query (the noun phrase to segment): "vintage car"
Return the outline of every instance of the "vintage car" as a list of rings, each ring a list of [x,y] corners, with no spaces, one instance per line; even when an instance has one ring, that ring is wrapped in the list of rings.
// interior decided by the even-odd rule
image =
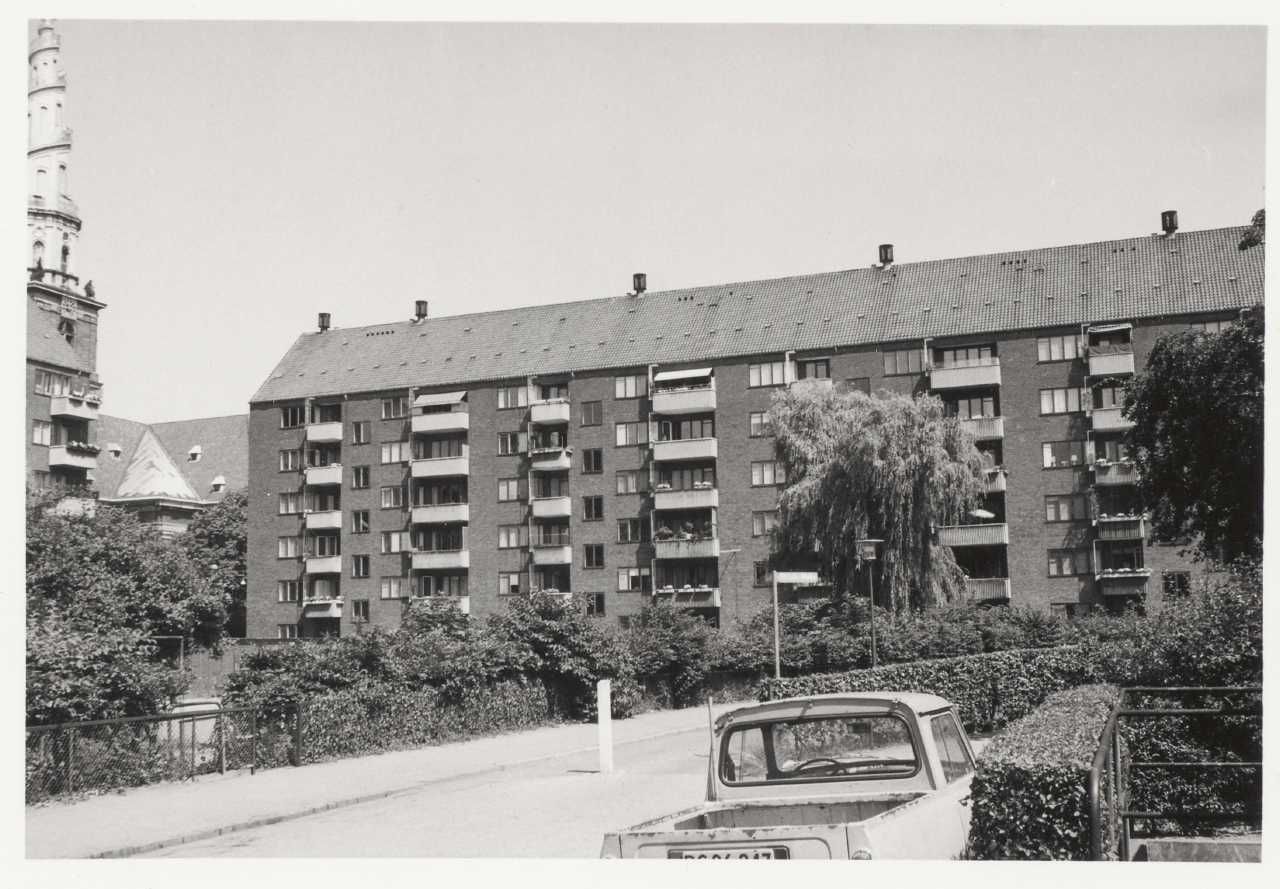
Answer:
[[[974,767],[974,750],[950,703],[929,693],[836,694],[779,700],[735,709],[716,720],[712,734],[706,803],[605,835],[601,857],[691,859],[948,859],[964,854],[970,817],[969,793]]]

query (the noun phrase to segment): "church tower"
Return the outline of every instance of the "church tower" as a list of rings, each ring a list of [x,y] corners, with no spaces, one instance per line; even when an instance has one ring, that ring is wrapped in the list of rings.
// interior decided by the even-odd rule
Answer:
[[[69,195],[72,131],[66,124],[66,77],[61,65],[61,41],[51,21],[39,20],[29,47],[28,132],[28,247],[27,284],[28,302],[27,369],[28,481],[36,487],[91,488],[97,463],[96,425],[102,390],[96,371],[99,312],[106,306],[96,299],[92,281],[82,281],[78,268],[79,209]]]

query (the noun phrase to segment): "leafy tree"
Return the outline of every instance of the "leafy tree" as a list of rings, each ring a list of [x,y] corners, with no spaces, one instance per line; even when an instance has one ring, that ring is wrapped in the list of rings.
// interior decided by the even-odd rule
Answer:
[[[194,562],[209,572],[211,582],[216,589],[220,590],[229,603],[227,635],[242,638],[246,633],[245,618],[247,528],[247,492],[242,490],[228,494],[222,501],[203,510],[194,518],[184,535],[178,539]]]
[[[1261,305],[1218,334],[1189,331],[1162,337],[1153,348],[1143,372],[1135,376],[1126,390],[1124,412],[1135,424],[1127,436],[1139,475],[1139,489],[1150,513],[1153,531],[1158,540],[1173,541],[1195,538],[1199,555],[1231,561],[1243,555],[1260,557],[1263,520],[1263,425],[1264,321]]]
[[[935,527],[959,523],[979,501],[984,489],[982,462],[971,438],[955,419],[945,417],[939,399],[886,394],[876,397],[818,389],[795,389],[776,395],[769,411],[779,459],[784,463],[788,484],[780,498],[780,524],[775,538],[780,554],[796,556],[815,553],[839,600],[853,595],[863,564],[854,541],[863,538],[884,539],[878,566],[877,600],[898,614],[911,607],[930,607],[962,597],[964,580],[949,548],[935,542]]]
[[[1265,246],[1265,209],[1260,209],[1255,213],[1250,225],[1246,230],[1238,246],[1241,251],[1257,246]]]
[[[665,685],[668,699],[673,706],[691,705],[697,702],[703,688],[713,652],[715,630],[699,617],[664,602],[644,609],[627,636],[638,674],[658,681]]]

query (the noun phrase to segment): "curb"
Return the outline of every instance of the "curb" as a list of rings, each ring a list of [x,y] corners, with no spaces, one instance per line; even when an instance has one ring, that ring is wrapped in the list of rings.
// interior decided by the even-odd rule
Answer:
[[[597,750],[596,744],[460,773],[420,780],[408,785],[311,806],[297,811],[255,818],[221,827],[211,828],[147,843],[87,854],[43,857],[27,856],[39,860],[50,860],[55,858],[105,859],[110,858],[124,858],[225,835],[307,817],[329,811],[411,793],[430,786],[457,780],[502,772],[512,768],[590,752]],[[705,731],[704,725],[691,728],[674,729],[618,743],[614,747],[623,747],[674,735]]]

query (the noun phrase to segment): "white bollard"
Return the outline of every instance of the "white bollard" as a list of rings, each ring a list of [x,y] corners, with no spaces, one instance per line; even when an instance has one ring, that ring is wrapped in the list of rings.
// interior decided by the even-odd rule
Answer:
[[[612,774],[613,769],[612,731],[611,716],[611,683],[609,679],[598,681],[597,688],[598,740],[600,771],[602,775]]]

